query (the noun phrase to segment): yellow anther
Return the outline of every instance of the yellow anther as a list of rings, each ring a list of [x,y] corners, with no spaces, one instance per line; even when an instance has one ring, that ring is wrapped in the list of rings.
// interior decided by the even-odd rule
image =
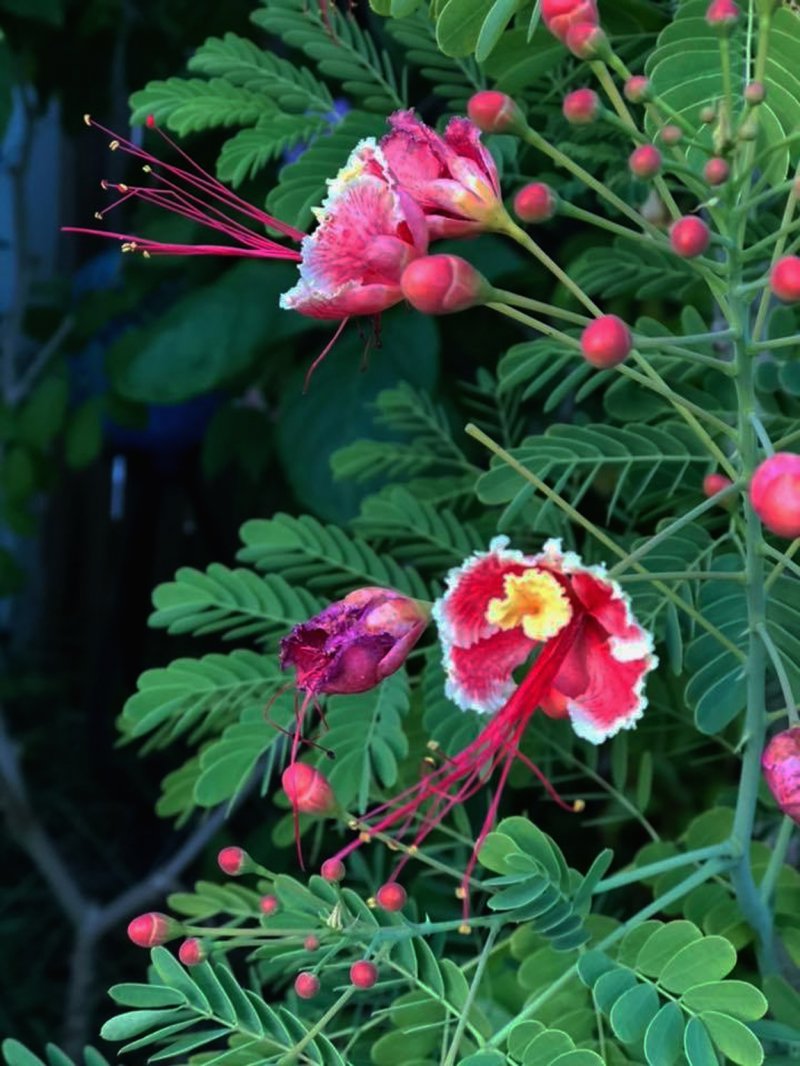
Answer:
[[[148,174],[152,172],[152,167],[148,164],[147,164],[142,167],[143,172]]]
[[[150,258],[151,254],[148,250],[144,250],[142,254],[144,259]]]
[[[377,904],[377,901],[375,897],[369,897],[366,901],[367,906],[372,909],[376,908]]]
[[[468,935],[471,933],[471,929],[470,925],[466,923],[462,923],[458,928],[458,933],[464,935]]]
[[[423,757],[423,762],[428,765],[434,767],[436,766],[436,760],[429,756]]]
[[[115,151],[120,147],[120,143],[116,138],[110,142],[109,146],[110,150]]]
[[[573,802],[573,811],[576,813],[580,813],[585,809],[586,805],[584,800],[578,799]]]
[[[120,183],[121,184],[117,185],[117,190],[123,193],[127,193],[129,191],[129,187],[127,185]]]
[[[466,890],[461,886],[455,889],[455,898],[462,900],[466,898]]]
[[[368,843],[371,841],[371,837],[370,833],[366,831],[359,832],[359,838],[362,843]]]
[[[439,750],[440,746],[439,742],[433,740],[429,740],[426,745],[426,746],[429,751],[435,752]]]
[[[358,829],[359,825],[358,821],[355,819],[348,819],[347,825],[349,829],[354,830]]]
[[[101,212],[97,211],[95,211],[93,217],[97,220],[102,220],[103,216]]]
[[[92,121],[89,113],[87,113],[83,115],[83,119],[84,123],[88,126],[91,126]]]
[[[418,854],[419,850],[418,845],[413,844],[408,847],[407,852],[408,856],[414,856]]]

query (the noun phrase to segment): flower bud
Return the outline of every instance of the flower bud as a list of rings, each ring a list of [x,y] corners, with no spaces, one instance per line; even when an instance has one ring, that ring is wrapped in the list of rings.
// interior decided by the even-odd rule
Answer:
[[[583,22],[571,26],[567,33],[565,43],[570,52],[578,58],[586,60],[605,59],[609,58],[611,54],[607,38],[600,26],[590,22]]]
[[[655,146],[648,144],[637,146],[631,154],[628,161],[630,172],[640,179],[647,180],[655,176],[660,172],[662,161],[661,153]]]
[[[729,478],[719,473],[712,473],[705,476],[703,480],[703,493],[707,498],[711,498],[728,487],[733,484]],[[723,505],[727,502],[723,500]]]
[[[475,93],[468,101],[467,112],[471,121],[484,133],[505,134],[522,133],[528,125],[520,108],[510,96],[502,92],[485,90]]]
[[[710,232],[708,227],[702,219],[692,214],[679,219],[672,224],[669,231],[669,238],[672,249],[675,253],[683,258],[692,258],[702,255],[708,247],[710,240]]]
[[[553,217],[557,206],[557,200],[552,190],[547,184],[540,182],[532,182],[520,189],[514,197],[513,208],[516,215],[522,222],[533,223],[546,221]]]
[[[331,813],[336,807],[335,799],[330,785],[327,779],[321,772],[307,764],[299,762],[293,762],[282,773],[282,786],[294,809],[305,814],[323,815]]]
[[[763,752],[762,767],[766,782],[780,810],[800,825],[800,727],[795,727],[774,735]]]
[[[407,894],[405,889],[398,882],[390,881],[383,884],[378,890],[375,897],[377,905],[382,909],[388,912],[394,912],[402,910],[407,901]]]
[[[366,960],[362,960],[353,964],[350,969],[350,979],[353,985],[360,989],[368,989],[374,986],[377,980],[378,974],[377,968],[374,963]]]
[[[229,846],[220,850],[217,857],[217,861],[221,870],[229,876],[236,877],[251,871],[256,867],[253,861],[247,852],[237,846]]]
[[[302,972],[295,977],[294,988],[297,995],[303,999],[312,999],[318,994],[320,987],[320,982],[316,975],[309,972]]]
[[[659,136],[663,144],[671,147],[677,145],[683,139],[683,132],[679,126],[671,123],[663,126],[659,132]]]
[[[800,536],[800,454],[782,452],[773,455],[763,461],[755,471],[750,483],[749,494],[752,506],[764,526],[776,535],[792,539]]]
[[[596,0],[541,0],[540,11],[543,22],[548,31],[565,44],[570,27],[581,24],[589,24],[598,25],[599,19]]]
[[[716,108],[712,105],[706,105],[699,111],[699,117],[701,122],[708,125],[716,121],[717,115]]]
[[[729,33],[737,23],[740,17],[740,8],[731,0],[712,0],[706,11],[705,19],[709,26],[724,33]]]
[[[727,181],[730,174],[730,167],[726,160],[720,157],[713,157],[706,162],[703,172],[705,178],[708,183],[713,186],[717,186],[722,184]]]
[[[274,915],[278,911],[280,906],[279,901],[275,895],[268,894],[261,897],[259,901],[259,908],[262,914],[268,917]]]
[[[626,324],[617,315],[605,315],[597,318],[584,329],[581,338],[581,350],[584,357],[594,367],[605,369],[619,365],[627,358],[633,346],[631,334]]]
[[[322,863],[320,870],[320,874],[326,881],[333,882],[340,882],[345,879],[346,871],[344,864],[339,860],[334,858],[326,860]]]
[[[411,262],[401,276],[401,288],[404,296],[415,309],[427,314],[446,314],[459,312],[489,301],[493,291],[486,279],[469,263],[460,257],[446,254],[438,254],[422,257]]]
[[[766,98],[766,88],[762,82],[752,82],[745,86],[743,95],[746,102],[752,106],[756,106],[764,102]]]
[[[600,101],[596,92],[588,88],[582,88],[571,92],[566,95],[562,103],[562,113],[569,123],[575,125],[585,125],[593,123],[596,119],[600,110]]]
[[[178,956],[181,962],[187,966],[193,966],[201,964],[206,959],[207,954],[201,941],[193,937],[185,940],[181,943],[178,952]]]
[[[648,101],[650,97],[650,81],[646,76],[640,75],[632,75],[625,83],[623,91],[626,98],[633,103],[643,103]]]
[[[132,919],[127,928],[127,933],[130,940],[139,947],[149,948],[166,943],[182,934],[183,928],[181,924],[165,914],[158,912],[149,912]]]
[[[319,947],[320,943],[318,938],[313,935],[308,935],[304,941],[304,950],[311,952],[316,951]]]
[[[800,301],[800,256],[785,256],[777,261],[770,272],[769,284],[774,295],[784,302],[795,302]]]

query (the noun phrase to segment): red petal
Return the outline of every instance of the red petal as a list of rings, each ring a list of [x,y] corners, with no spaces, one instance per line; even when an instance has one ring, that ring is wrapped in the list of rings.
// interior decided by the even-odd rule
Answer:
[[[535,645],[524,634],[520,627],[499,632],[468,647],[451,646],[445,652],[445,667],[448,677],[446,689],[447,695],[462,708],[475,710],[481,713],[489,713],[500,709],[516,687],[512,674],[513,670],[527,659]]]
[[[446,579],[447,591],[442,599],[437,602],[434,613],[445,650],[452,644],[467,647],[495,632],[497,628],[487,622],[485,616],[490,600],[504,596],[504,579],[506,574],[521,574],[531,567],[521,552],[505,550],[506,538],[495,538],[488,552],[476,553],[461,566],[450,571]]]

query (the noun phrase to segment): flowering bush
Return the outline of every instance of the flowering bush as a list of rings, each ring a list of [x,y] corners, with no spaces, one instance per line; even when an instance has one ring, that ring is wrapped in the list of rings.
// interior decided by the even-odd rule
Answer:
[[[138,199],[212,229],[214,246],[113,232],[129,251],[283,259],[299,266],[282,298],[283,313],[339,322],[303,401],[308,422],[336,401],[325,384],[356,373],[346,339],[366,316],[369,376],[395,343],[410,366],[437,359],[434,324],[408,316],[405,301],[437,322],[453,368],[477,368],[447,409],[407,380],[381,392],[372,411],[378,436],[351,440],[330,457],[335,477],[359,488],[359,512],[345,524],[282,514],[247,522],[239,558],[245,566],[184,569],[158,589],[151,623],[175,633],[216,634],[241,645],[147,672],[122,712],[124,739],[190,752],[164,782],[160,814],[181,819],[242,797],[268,832],[254,830],[245,852],[233,832],[218,864],[235,881],[201,882],[165,901],[168,912],[131,916],[130,937],[152,957],[147,982],[110,990],[119,1007],[102,1036],[170,1061],[377,1063],[377,1066],[788,1062],[800,1049],[800,875],[791,867],[792,832],[800,810],[796,694],[800,685],[800,21],[789,6],[754,0],[745,12],[732,3],[686,0],[668,15],[665,5],[543,0],[531,10],[488,0],[453,0],[431,10],[376,0],[369,33],[355,16],[297,0],[267,0],[252,18],[300,63],[233,35],[211,40],[189,62],[206,78],[154,83],[133,96],[134,120],[181,135],[210,125],[243,127],[222,146],[217,176],[239,187],[298,140],[311,143],[284,167],[265,211],[203,172],[163,133],[163,155],[111,136],[148,168],[147,184],[115,184],[118,202]],[[353,111],[326,133],[331,94],[321,77],[336,81],[354,103]],[[471,350],[471,324],[490,317],[498,348]]]

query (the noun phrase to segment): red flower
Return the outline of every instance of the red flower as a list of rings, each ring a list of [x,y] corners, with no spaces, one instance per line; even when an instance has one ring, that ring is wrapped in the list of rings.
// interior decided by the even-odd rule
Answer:
[[[494,227],[505,215],[501,197],[498,173],[492,156],[481,142],[479,128],[466,118],[452,118],[441,136],[423,122],[411,111],[398,111],[389,118],[392,131],[381,139],[380,144],[392,173],[400,186],[409,193],[424,211],[431,239],[471,235]]]
[[[800,727],[794,727],[774,735],[766,747],[762,757],[762,766],[767,784],[780,810],[800,825]]]
[[[599,25],[599,18],[596,0],[542,0],[540,8],[542,19],[547,29],[563,43],[566,43],[568,33],[571,28],[580,24]]]
[[[394,833],[401,837],[421,815],[411,848],[419,845],[448,812],[483,788],[493,771],[500,769],[496,790],[463,880],[465,890],[480,846],[492,825],[513,760],[520,758],[541,780],[551,797],[566,807],[538,769],[518,749],[524,733],[537,707],[552,717],[569,717],[576,734],[596,744],[637,723],[647,703],[642,693],[646,674],[657,665],[651,635],[633,618],[627,598],[601,567],[585,567],[574,553],[562,553],[559,541],[548,541],[541,554],[532,557],[507,548],[507,538],[498,537],[487,552],[476,554],[448,575],[446,593],[433,607],[444,652],[448,696],[462,708],[493,715],[474,742],[396,797],[360,819],[361,836],[333,857],[340,860],[357,847],[365,835]],[[539,655],[517,687],[512,674],[539,647]],[[393,871],[394,880],[409,855]]]

